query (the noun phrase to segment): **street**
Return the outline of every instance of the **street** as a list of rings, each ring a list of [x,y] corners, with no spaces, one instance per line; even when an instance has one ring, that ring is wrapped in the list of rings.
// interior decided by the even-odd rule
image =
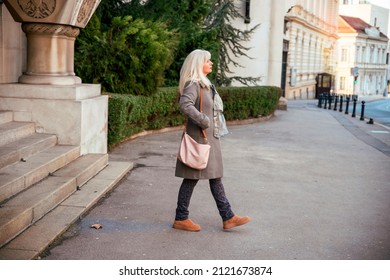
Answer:
[[[390,99],[379,99],[381,100],[370,101],[365,103],[365,107],[364,114],[365,118],[373,118],[375,122],[377,122],[387,126],[390,126]],[[361,111],[361,102],[359,102],[356,107],[356,111],[359,117],[360,117]]]
[[[135,168],[118,186],[113,192],[67,232],[58,244],[52,246],[42,258],[50,260],[72,260],[91,259],[114,260],[122,259],[131,260],[260,260],[386,260],[390,259],[390,214],[389,156],[390,134],[376,134],[371,131],[390,131],[376,124],[371,125],[343,113],[318,108],[315,101],[289,101],[288,111],[277,111],[274,117],[267,121],[244,125],[229,126],[231,133],[222,139],[224,163],[224,184],[234,212],[239,215],[249,215],[253,220],[245,226],[228,231],[222,231],[222,223],[206,181],[201,181],[196,188],[190,206],[190,217],[202,226],[202,231],[194,233],[172,229],[178,189],[182,180],[173,176],[181,130],[145,136],[123,143],[109,153],[112,159],[134,162]],[[100,229],[90,228],[94,224],[103,225]]]

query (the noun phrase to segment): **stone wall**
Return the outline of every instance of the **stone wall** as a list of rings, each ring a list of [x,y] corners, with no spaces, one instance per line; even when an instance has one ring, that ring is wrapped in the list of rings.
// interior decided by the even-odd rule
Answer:
[[[26,39],[24,34],[21,28],[21,24],[15,22],[4,4],[0,4],[0,84],[9,83],[14,83],[18,81],[19,76],[21,76],[26,64]]]

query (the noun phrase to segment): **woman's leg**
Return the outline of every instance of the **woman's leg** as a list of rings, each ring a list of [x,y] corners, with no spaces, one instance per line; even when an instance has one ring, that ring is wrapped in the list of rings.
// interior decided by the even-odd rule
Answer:
[[[175,220],[180,221],[182,221],[188,219],[189,212],[188,208],[189,208],[190,201],[194,188],[199,180],[185,179],[183,179],[178,195],[178,198],[176,212]]]
[[[230,204],[226,196],[223,184],[221,178],[216,178],[218,179],[209,179],[210,189],[217,205],[218,210],[221,217],[223,221],[226,221],[230,219],[234,216],[234,213],[232,212]]]

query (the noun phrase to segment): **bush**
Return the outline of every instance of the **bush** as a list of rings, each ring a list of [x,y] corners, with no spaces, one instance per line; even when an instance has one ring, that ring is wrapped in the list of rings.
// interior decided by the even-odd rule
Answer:
[[[259,86],[255,87],[224,87],[217,89],[224,103],[224,113],[226,120],[240,120],[250,118],[255,118],[272,114],[276,109],[281,93],[281,88],[270,86]]]
[[[173,60],[174,50],[177,44],[177,40],[173,31],[168,31],[167,26],[161,22],[144,21],[143,19],[134,19],[129,16],[113,18],[110,26],[108,30],[104,30],[98,18],[95,15],[85,30],[83,30],[77,40],[75,56],[75,71],[85,83],[100,83],[103,90],[110,92],[131,94],[136,95],[147,95],[155,93],[159,87],[163,85],[164,79],[164,71],[169,68]]]
[[[108,137],[108,146],[111,148],[129,137],[142,131],[177,126],[184,123],[184,117],[179,110],[177,87],[158,88],[158,92],[150,96],[139,96],[124,94],[109,94]],[[268,86],[260,86],[256,87],[231,87],[219,88],[218,91],[224,103],[224,114],[227,121],[232,120],[239,120],[263,116],[267,116],[273,113],[276,109],[281,92],[281,88]]]

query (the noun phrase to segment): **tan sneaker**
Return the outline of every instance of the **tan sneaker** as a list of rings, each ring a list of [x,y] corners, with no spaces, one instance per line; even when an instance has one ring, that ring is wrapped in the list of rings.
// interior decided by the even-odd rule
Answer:
[[[228,220],[223,222],[223,228],[225,229],[229,229],[246,224],[247,223],[251,220],[250,219],[248,216],[243,217],[237,216],[239,215],[235,215],[230,219]]]
[[[173,228],[183,230],[195,232],[200,231],[201,228],[200,225],[194,223],[189,219],[185,219],[187,220],[178,221],[180,220],[175,220],[173,226],[172,226]]]

